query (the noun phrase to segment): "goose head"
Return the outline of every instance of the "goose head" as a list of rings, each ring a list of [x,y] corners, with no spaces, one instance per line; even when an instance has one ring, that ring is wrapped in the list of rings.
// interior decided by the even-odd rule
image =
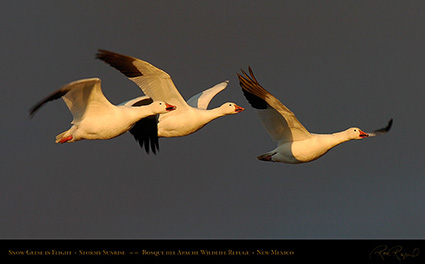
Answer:
[[[351,139],[357,139],[355,140],[362,139],[368,137],[370,136],[368,135],[370,134],[366,133],[359,128],[357,127],[352,127],[347,130],[348,138]]]
[[[240,112],[244,111],[244,108],[239,106],[236,104],[231,102],[227,102],[227,103],[222,104],[220,108],[222,112],[226,115],[231,114],[236,114]]]

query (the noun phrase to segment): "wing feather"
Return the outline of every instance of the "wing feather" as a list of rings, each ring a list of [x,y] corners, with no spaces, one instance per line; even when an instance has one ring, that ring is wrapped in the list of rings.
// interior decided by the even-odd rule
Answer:
[[[74,122],[80,120],[86,116],[94,116],[102,114],[106,114],[113,111],[113,106],[106,98],[103,93],[101,89],[101,83],[100,79],[96,78],[90,79],[85,79],[72,82],[64,86],[64,90],[69,86],[69,91],[62,97],[72,114],[74,119]]]
[[[292,111],[291,111],[276,98],[261,86],[256,79],[250,66],[249,68],[250,76],[242,70],[242,75],[238,74],[239,80],[245,96],[252,106],[257,109],[257,113],[261,122],[266,130],[272,138],[274,140],[279,142],[279,144],[287,142],[302,140],[309,138],[311,135],[308,131],[298,120]]]
[[[388,133],[392,126],[393,121],[392,117],[387,124],[387,126],[383,128],[375,130],[375,131],[368,133],[367,134],[371,137],[376,136],[383,135],[387,133]]]
[[[153,153],[156,154],[156,151],[159,150],[158,130],[157,126],[158,122],[158,118],[157,115],[153,115],[144,118],[135,123],[135,125],[129,130],[135,139],[139,143],[140,147],[144,148],[147,153],[149,153],[149,146]],[[132,100],[126,103],[127,106],[138,107],[151,104],[154,101],[150,98],[145,96],[146,97],[140,97]]]
[[[71,112],[75,121],[81,120],[84,116],[91,115],[105,114],[109,111],[113,111],[113,106],[105,97],[101,89],[101,81],[97,78],[92,78],[88,79],[84,79],[75,81],[65,85],[35,105],[30,110],[30,115],[33,116],[37,110],[41,108],[46,103],[50,101],[62,98]]]
[[[99,49],[96,57],[118,70],[125,75],[132,81],[138,85],[147,96],[151,97],[154,101],[159,100],[165,101],[170,104],[177,106],[180,109],[187,107],[189,107],[175,86],[169,74],[147,62],[134,57],[128,56],[105,50]]]
[[[214,96],[215,96],[226,88],[229,82],[230,81],[227,81],[220,83],[196,95],[191,97],[187,102],[190,106],[197,108],[206,110],[210,102]]]

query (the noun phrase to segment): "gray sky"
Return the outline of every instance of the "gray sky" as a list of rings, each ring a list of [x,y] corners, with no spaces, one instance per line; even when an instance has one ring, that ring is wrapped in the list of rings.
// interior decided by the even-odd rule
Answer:
[[[245,1],[2,1],[0,5],[1,38],[0,119],[1,133],[0,238],[417,238],[425,236],[425,200],[424,123],[425,3],[421,1]],[[119,103],[142,94],[141,90],[123,75],[94,57],[98,47],[144,59],[169,73],[185,99],[224,80],[231,80],[227,89],[214,98],[209,106],[216,107],[227,101],[233,101],[246,108],[246,112],[217,119],[196,133],[185,137],[160,139],[160,154],[146,155],[129,133],[108,141],[84,141],[60,145],[54,143],[55,136],[70,127],[71,115],[61,99],[45,105],[31,121],[27,110],[39,100],[68,82],[89,77],[101,77],[104,94],[112,103]],[[252,67],[260,83],[293,111],[308,130],[318,133],[333,133],[355,125],[367,131],[385,126],[389,118],[394,118],[393,129],[385,136],[342,144],[315,162],[298,165],[276,164],[257,161],[255,157],[275,147],[241,92],[235,72],[246,68]]]

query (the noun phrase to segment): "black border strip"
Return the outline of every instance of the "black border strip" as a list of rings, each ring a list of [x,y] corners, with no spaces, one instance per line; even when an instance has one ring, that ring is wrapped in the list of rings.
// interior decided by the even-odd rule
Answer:
[[[362,263],[386,263],[390,262],[405,263],[425,263],[425,240],[420,239],[408,240],[392,240],[372,239],[368,240],[332,239],[269,240],[215,239],[169,239],[165,240],[155,239],[116,239],[112,240],[92,239],[29,239],[8,239],[1,240],[0,253],[1,258],[16,261],[23,259],[33,260],[44,259],[52,259],[59,260],[72,259],[76,260],[83,259],[112,259],[116,260],[125,259],[134,259],[138,260],[147,259],[211,259],[277,259],[284,260],[290,263],[298,263],[298,261],[314,260],[347,261],[362,261]]]

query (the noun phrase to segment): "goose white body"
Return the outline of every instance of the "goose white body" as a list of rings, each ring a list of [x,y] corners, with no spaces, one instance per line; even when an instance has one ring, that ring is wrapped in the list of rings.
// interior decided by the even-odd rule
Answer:
[[[317,159],[321,157],[334,147],[344,142],[355,139],[360,139],[384,134],[388,132],[392,125],[392,118],[386,127],[367,134],[357,127],[353,127],[341,132],[330,134],[318,134],[310,133],[298,120],[292,112],[277,99],[262,87],[255,78],[251,68],[249,68],[250,76],[242,70],[242,75],[238,74],[239,80],[245,96],[254,109],[256,109],[258,116],[264,127],[274,141],[277,141],[278,145],[274,150],[263,154],[257,157],[259,160],[295,164],[309,162]]]
[[[234,111],[235,106],[232,104],[209,110],[199,109],[193,108],[189,108],[184,111],[177,112],[170,116],[165,115],[161,115],[159,120],[158,127],[158,137],[179,137],[188,135],[193,133],[197,131],[213,120],[222,116],[226,115],[226,109],[230,107],[230,111]]]
[[[271,161],[287,163],[292,164],[296,164],[308,162],[315,160],[326,154],[329,150],[338,145],[349,140],[346,135],[348,133],[344,131],[339,133],[329,134],[314,134],[312,133],[310,138],[303,140],[299,141],[287,142],[281,144],[275,149],[267,153],[260,155],[258,159],[266,161]]]

